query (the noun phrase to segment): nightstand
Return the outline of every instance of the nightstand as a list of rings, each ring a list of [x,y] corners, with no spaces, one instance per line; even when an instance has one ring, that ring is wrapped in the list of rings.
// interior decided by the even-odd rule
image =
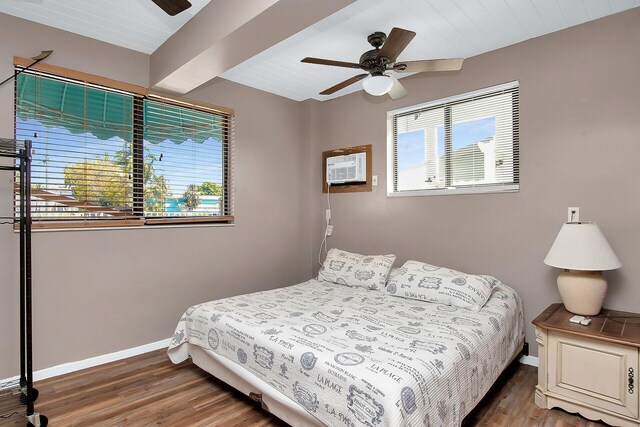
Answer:
[[[640,314],[603,309],[599,315],[592,317],[591,325],[585,326],[568,322],[574,314],[567,311],[562,304],[552,304],[533,321],[539,353],[538,383],[535,393],[535,404],[542,408],[558,407],[572,413],[576,412],[592,420],[601,420],[611,425],[640,427],[638,378],[640,345]]]

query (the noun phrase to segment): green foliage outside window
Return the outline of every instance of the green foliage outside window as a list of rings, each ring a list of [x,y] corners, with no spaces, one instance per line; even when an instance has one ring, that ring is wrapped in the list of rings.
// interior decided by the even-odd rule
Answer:
[[[64,168],[64,181],[66,185],[70,187],[74,198],[78,200],[85,201],[95,205],[118,208],[126,208],[128,204],[127,200],[131,190],[131,185],[126,172],[125,168],[110,160],[108,154],[105,154],[104,158],[97,157],[92,160],[85,160]]]
[[[212,182],[204,182],[199,186],[199,190],[200,194],[205,195],[222,196],[222,188],[219,184]]]
[[[188,186],[188,187],[183,196],[184,204],[189,211],[193,210],[200,204],[201,200],[199,188],[197,185],[192,184]]]

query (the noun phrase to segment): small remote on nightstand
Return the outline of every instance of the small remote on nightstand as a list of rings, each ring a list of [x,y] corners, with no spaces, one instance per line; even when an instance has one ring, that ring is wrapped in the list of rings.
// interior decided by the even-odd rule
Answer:
[[[579,315],[575,315],[569,319],[570,322],[587,326],[592,322],[591,318],[586,317]]]
[[[579,324],[586,319],[585,318],[585,317],[579,315],[575,315],[569,319],[570,322]]]

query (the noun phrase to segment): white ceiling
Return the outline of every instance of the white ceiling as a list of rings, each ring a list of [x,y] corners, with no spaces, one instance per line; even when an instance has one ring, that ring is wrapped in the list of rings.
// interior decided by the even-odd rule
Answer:
[[[315,99],[325,100],[360,90],[362,85],[357,83],[330,96],[320,96],[319,92],[356,74],[359,70],[300,63],[301,58],[310,56],[358,63],[359,55],[372,48],[365,39],[375,31],[389,32],[393,26],[415,31],[417,35],[398,59],[415,60],[455,57],[469,57],[639,6],[640,0],[357,0],[352,4],[221,74],[226,79],[295,100]],[[1,0],[0,8],[2,12],[150,54],[210,1],[191,0],[193,7],[175,17],[169,17],[149,0]]]
[[[402,61],[456,57],[466,58],[635,7],[640,5],[639,0],[359,0],[340,11],[222,74],[226,79],[296,100],[315,99],[324,100],[361,90],[359,82],[329,96],[318,95],[321,91],[357,74],[358,70],[302,63],[301,59],[308,56],[352,62],[357,62],[362,53],[372,48],[366,40],[368,35],[376,31],[382,31],[388,34],[393,26],[415,31],[417,35],[398,59]],[[400,78],[408,74],[395,74]]]
[[[141,52],[151,54],[163,43],[206,5],[211,0],[190,0],[193,6],[172,18],[150,0],[0,0],[0,12],[43,24]]]

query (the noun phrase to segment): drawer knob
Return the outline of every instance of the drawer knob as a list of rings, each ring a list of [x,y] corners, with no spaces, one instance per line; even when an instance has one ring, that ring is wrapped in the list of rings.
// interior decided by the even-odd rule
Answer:
[[[633,367],[630,367],[628,370],[628,390],[629,394],[633,394],[634,392],[634,371]]]

